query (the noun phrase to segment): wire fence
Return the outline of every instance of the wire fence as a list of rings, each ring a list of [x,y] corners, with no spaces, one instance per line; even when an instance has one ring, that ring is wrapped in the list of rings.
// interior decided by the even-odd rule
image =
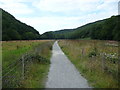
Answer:
[[[43,61],[47,60],[47,59],[41,56],[40,56],[43,50],[47,47],[51,47],[52,43],[50,42],[46,42],[48,43],[45,43],[41,45],[37,46],[39,47],[34,48],[34,50],[30,52],[28,52],[23,55],[17,60],[13,63],[13,62],[6,67],[4,68],[2,68],[2,78],[0,78],[2,81],[2,87],[5,88],[10,88],[15,87],[13,88],[17,87],[15,88],[19,87],[23,87],[22,86],[21,82],[25,81],[23,80],[26,79],[27,75],[26,77],[27,72],[29,72],[30,65],[34,63],[36,59],[37,60],[45,60]]]
[[[119,77],[118,75],[119,71],[118,67],[119,69],[119,60],[120,62],[119,57],[120,59],[119,54],[119,50],[118,52],[119,48],[119,44],[117,42],[116,44],[114,43],[108,42],[100,43],[93,42],[90,47],[91,47],[90,51],[86,53],[86,47],[81,48],[81,59],[85,58],[87,55],[90,65],[91,66],[95,67],[93,68],[93,72],[96,68],[95,66],[98,66],[100,69],[99,70],[104,73],[107,73],[113,76],[113,79],[114,77],[117,81]],[[92,44],[94,43],[94,45]]]
[[[61,48],[65,48],[63,50],[65,49],[68,54],[69,55],[73,55],[73,56],[76,60],[78,59],[81,63],[81,67],[83,68],[83,72],[88,72],[92,74],[94,73],[95,74],[94,72],[98,73],[102,73],[108,75],[114,79],[118,82],[120,81],[119,79],[120,69],[119,71],[120,59],[120,43],[116,41],[108,41],[92,40],[67,40],[69,41],[64,41],[62,42],[61,40]],[[68,53],[67,51],[71,51],[73,53]]]

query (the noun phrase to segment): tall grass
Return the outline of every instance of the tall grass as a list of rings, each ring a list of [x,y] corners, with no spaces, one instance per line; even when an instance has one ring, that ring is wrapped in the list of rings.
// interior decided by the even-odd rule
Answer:
[[[81,73],[84,77],[86,77],[91,86],[98,88],[118,88],[118,42],[112,41],[106,41],[88,40],[62,40],[60,41],[59,42],[60,46],[65,53],[71,61]]]
[[[50,62],[51,53],[52,47],[53,42],[50,42],[46,44],[41,48],[43,50],[37,54],[39,54],[39,55],[45,58],[46,58],[47,62],[43,63],[45,62],[41,60],[41,63],[39,60],[35,60],[35,62],[32,62],[34,63],[30,65],[29,71],[26,76],[26,78],[22,83],[24,88],[45,88],[45,84],[47,76],[49,70]]]
[[[2,58],[3,64],[2,62],[3,68],[10,64],[11,63],[15,62],[15,61],[21,57],[21,55],[26,54],[24,53],[28,52],[32,50],[37,46],[41,44],[47,42],[45,41],[36,41],[38,42],[32,41],[5,41],[7,42],[2,42]]]
[[[49,66],[49,61],[51,54],[51,49],[53,42],[54,41],[43,40],[40,40],[36,41],[15,41],[3,42],[2,47],[3,47],[2,50],[2,57],[3,55],[2,61],[3,73],[6,69],[7,73],[9,69],[8,66],[9,66],[13,63],[17,61],[22,56],[26,53],[32,52],[32,53],[37,55],[34,56],[34,60],[30,64],[28,61],[27,68],[28,66],[26,73],[24,81],[23,79],[18,79],[21,78],[21,70],[22,70],[21,66],[20,66],[21,64],[19,65],[20,67],[16,67],[11,73],[10,71],[10,75],[14,75],[13,76],[9,76],[6,78],[2,78],[5,79],[7,80],[3,80],[4,81],[8,80],[6,79],[12,80],[9,83],[9,85],[7,84],[8,82],[4,82],[3,87],[4,88],[39,88],[37,87],[42,88],[44,88],[44,82],[42,82],[46,79],[44,79],[47,75],[48,70]],[[42,57],[46,59],[47,61],[46,63],[42,63],[42,60],[39,59],[42,59],[38,57]],[[9,77],[15,78],[13,82],[13,79],[9,79]],[[3,75],[4,77],[4,72]],[[37,49],[37,53],[36,52]]]

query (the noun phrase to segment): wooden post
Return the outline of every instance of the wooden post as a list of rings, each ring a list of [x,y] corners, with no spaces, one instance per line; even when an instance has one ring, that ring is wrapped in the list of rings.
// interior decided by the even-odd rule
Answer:
[[[84,48],[82,48],[82,56],[84,56]]]
[[[103,52],[102,57],[102,70],[104,73],[105,65],[105,56]]]
[[[22,56],[22,79],[24,79],[24,67],[25,69],[24,64],[24,56]]]
[[[82,48],[81,51],[81,61],[84,55],[84,48]]]

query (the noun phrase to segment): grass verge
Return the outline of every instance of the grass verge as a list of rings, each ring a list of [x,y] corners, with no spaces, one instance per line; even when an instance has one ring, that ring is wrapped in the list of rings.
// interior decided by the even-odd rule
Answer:
[[[118,48],[117,46],[118,42],[110,41],[105,41],[87,40],[63,40],[59,41],[59,44],[64,53],[66,54],[71,61],[85,78],[86,78],[91,86],[97,88],[118,88],[118,59],[117,54],[118,56]],[[107,56],[104,58],[104,62],[100,54],[103,54],[104,52],[106,56],[107,55],[109,55],[109,57]],[[111,53],[115,56],[117,57],[117,59],[116,60],[113,56],[111,59]]]
[[[31,63],[31,65],[28,71],[29,71],[26,76],[26,79],[22,82],[23,88],[45,88],[45,84],[47,75],[49,70],[50,62],[51,53],[52,47],[53,42],[48,44],[43,48],[42,52],[39,53],[39,55],[40,55],[46,59],[48,61],[44,63],[44,61],[35,60],[35,63],[34,61],[32,65]]]
[[[46,78],[50,63],[51,52],[52,48],[53,41],[49,41],[43,40],[45,41],[15,41],[3,42],[2,46],[3,46],[2,52],[3,54],[3,60],[2,58],[3,64],[3,72],[6,72],[2,75],[3,77],[3,88],[44,88],[45,86],[45,78]],[[24,62],[25,66],[24,68],[25,72],[24,75],[24,79],[22,79],[23,75],[22,76],[23,70],[23,65],[21,61],[19,60],[18,60],[21,56],[25,54],[27,52],[29,55],[29,52],[32,52],[33,54],[34,55],[30,54],[28,57],[31,55],[32,55],[33,59],[29,60]],[[10,64],[15,62],[18,61],[16,65],[12,64]],[[9,66],[10,68],[7,67]],[[12,67],[10,66],[12,65]]]

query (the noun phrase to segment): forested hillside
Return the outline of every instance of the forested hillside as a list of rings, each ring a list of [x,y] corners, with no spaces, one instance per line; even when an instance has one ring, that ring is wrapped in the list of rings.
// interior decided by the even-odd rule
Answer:
[[[34,27],[29,26],[24,23],[20,22],[19,20],[15,19],[16,18],[7,12],[3,10],[2,11],[2,39],[3,41],[10,40],[30,40],[39,39],[39,35],[40,36],[38,31],[33,28]]]
[[[75,29],[63,29],[65,30],[54,31],[46,32],[39,37],[42,39],[64,39],[69,38],[71,34],[74,30]]]
[[[39,32],[32,27],[27,25],[26,24],[19,21],[20,20],[15,19],[15,17],[11,15],[7,12],[3,10],[2,11],[2,39],[3,41],[10,40],[26,40],[43,39],[80,39],[87,38],[103,40],[120,40],[120,15],[117,16],[113,16],[107,19],[101,20],[91,23],[87,24],[77,28],[73,29],[67,29],[56,31],[45,32],[44,34],[40,35]]]
[[[54,39],[52,38],[59,39],[76,39],[89,38],[93,39],[108,40],[120,40],[120,15],[116,16],[113,16],[110,18],[102,20],[87,24],[83,26],[73,29],[67,30],[63,30],[51,32],[47,32],[42,35],[41,34],[41,39]]]

